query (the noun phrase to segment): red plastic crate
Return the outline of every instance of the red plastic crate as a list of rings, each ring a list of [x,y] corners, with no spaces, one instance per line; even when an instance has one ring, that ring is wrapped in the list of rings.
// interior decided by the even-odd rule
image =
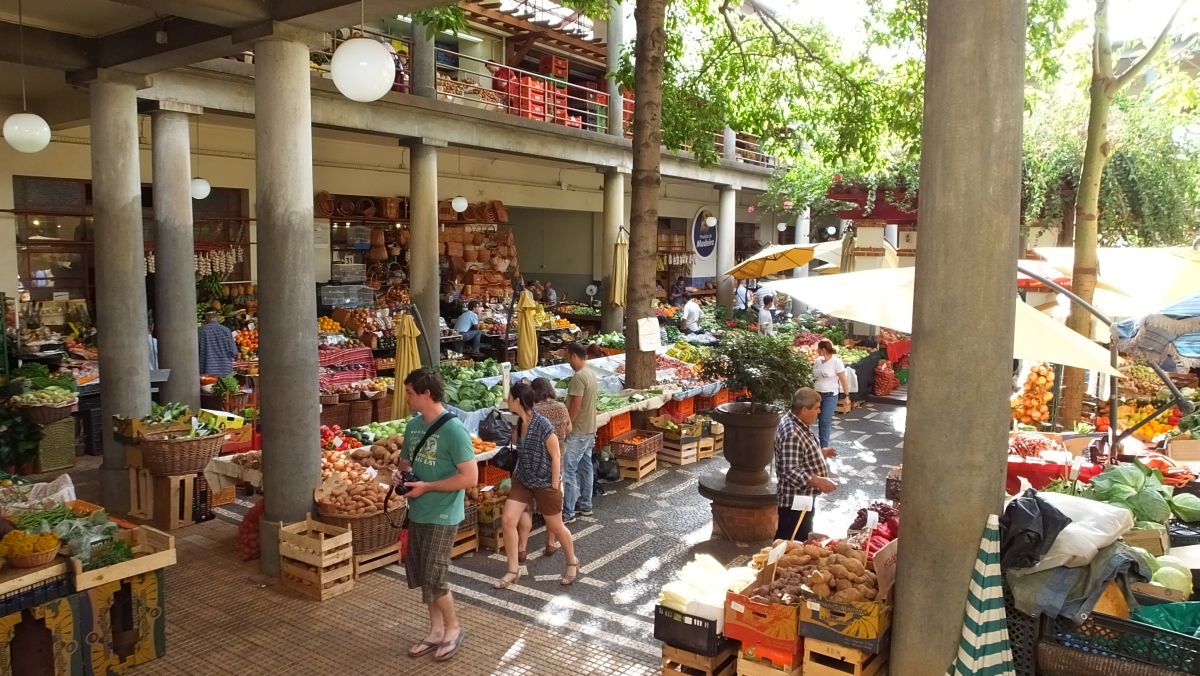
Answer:
[[[695,398],[690,397],[679,401],[674,401],[676,412],[685,417],[693,415],[695,412]]]
[[[614,435],[611,434],[611,424],[606,424],[598,429],[594,446],[595,449],[601,449],[608,445]]]
[[[607,427],[611,438],[616,437],[631,430],[631,417],[629,412],[625,412],[611,417]]]

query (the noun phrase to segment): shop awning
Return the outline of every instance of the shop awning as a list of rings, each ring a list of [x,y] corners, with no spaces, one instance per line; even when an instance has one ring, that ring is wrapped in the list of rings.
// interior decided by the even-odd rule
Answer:
[[[766,282],[764,286],[799,300],[829,315],[908,333],[912,333],[912,312],[914,293],[915,268],[869,270],[832,275],[780,280]],[[1053,362],[1113,375],[1120,375],[1111,367],[1109,351],[1080,335],[1021,301],[1013,294],[1015,332],[1013,348],[1013,358]]]
[[[814,258],[814,252],[812,248],[806,245],[772,245],[767,247],[728,270],[724,274],[739,279],[755,279],[782,272],[788,271],[807,264]]]
[[[1097,252],[1099,264],[1098,286],[1094,304],[1103,312],[1115,317],[1139,316],[1200,292],[1200,253],[1188,247],[1169,247],[1143,248],[1128,247],[1124,248],[1099,248]],[[1072,274],[1074,259],[1074,249],[1064,247],[1047,247],[1034,249],[1052,267],[1068,275]]]

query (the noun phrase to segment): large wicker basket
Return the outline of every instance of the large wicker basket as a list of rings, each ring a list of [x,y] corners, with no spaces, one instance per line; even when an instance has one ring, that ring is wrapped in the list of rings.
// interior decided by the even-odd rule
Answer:
[[[348,427],[353,428],[364,426],[372,422],[373,406],[373,402],[365,399],[349,402]]]
[[[339,403],[339,394],[319,394],[319,400],[321,405],[335,405]]]
[[[41,425],[47,425],[69,417],[78,410],[78,400],[66,404],[55,406],[23,406],[18,409],[26,419],[33,423]]]
[[[362,395],[358,390],[353,392],[345,392],[339,394],[339,402],[347,402],[356,401],[360,399]]]
[[[58,548],[54,548],[44,552],[33,554],[10,554],[5,557],[6,562],[16,568],[32,568],[41,566],[49,563],[54,560],[58,553]]]
[[[367,515],[350,516],[319,511],[319,520],[330,525],[350,529],[352,533],[352,547],[355,554],[363,554],[373,552],[388,547],[395,547],[398,541],[400,528],[392,524],[403,524],[407,510],[407,503],[396,508]]]
[[[222,432],[202,437],[191,437],[169,438],[167,434],[151,435],[142,438],[140,443],[143,459],[143,466],[154,476],[174,476],[202,472],[212,458],[218,455],[226,435]]]

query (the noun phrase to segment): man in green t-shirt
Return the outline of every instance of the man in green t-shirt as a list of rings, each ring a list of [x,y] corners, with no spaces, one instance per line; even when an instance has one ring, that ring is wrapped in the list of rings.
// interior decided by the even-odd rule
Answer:
[[[444,385],[439,375],[431,369],[421,368],[411,372],[404,380],[405,393],[410,409],[416,413],[407,424],[401,456],[409,462],[418,481],[406,483],[408,504],[409,538],[405,564],[409,588],[422,587],[422,601],[427,605],[430,618],[429,634],[407,652],[410,657],[419,657],[434,651],[434,660],[445,661],[454,656],[466,635],[459,623],[447,580],[453,544],[459,525],[464,519],[465,489],[476,485],[478,471],[470,435],[463,423],[443,408]],[[398,483],[400,474],[396,473],[392,483]]]
[[[564,523],[573,523],[577,518],[576,513],[586,516],[592,516],[594,471],[592,457],[597,428],[596,421],[596,402],[598,387],[596,375],[587,365],[586,349],[577,343],[567,345],[569,363],[574,371],[568,390],[568,410],[571,420],[572,432],[565,441],[564,461]]]

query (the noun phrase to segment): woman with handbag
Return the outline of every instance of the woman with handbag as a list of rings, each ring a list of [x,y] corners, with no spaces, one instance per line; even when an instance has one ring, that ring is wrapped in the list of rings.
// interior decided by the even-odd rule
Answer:
[[[512,484],[501,518],[507,561],[507,573],[492,585],[497,589],[504,589],[516,583],[521,577],[518,546],[521,518],[529,504],[536,504],[546,523],[547,532],[560,542],[568,563],[559,584],[570,586],[578,575],[579,563],[575,555],[571,534],[562,519],[563,497],[561,487],[562,460],[561,451],[553,426],[549,420],[534,410],[535,398],[532,387],[525,381],[511,386],[507,407],[519,417],[516,433],[516,448],[518,459],[512,474]]]
[[[548,419],[553,425],[560,449],[565,448],[564,444],[572,429],[570,414],[565,404],[557,400],[553,383],[547,377],[539,377],[531,382],[535,398],[534,410]],[[532,511],[527,509],[521,520],[518,531],[520,537],[518,554],[520,562],[525,562],[528,536],[532,528]],[[547,557],[553,556],[561,548],[552,534],[548,533],[543,555]]]

